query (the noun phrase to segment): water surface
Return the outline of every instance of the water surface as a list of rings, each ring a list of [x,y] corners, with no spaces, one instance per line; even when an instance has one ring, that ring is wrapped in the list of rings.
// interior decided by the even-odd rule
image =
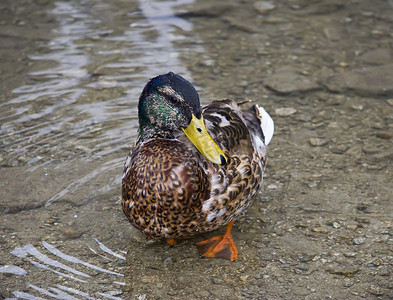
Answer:
[[[38,295],[57,298],[78,296],[98,298],[122,294],[125,250],[133,233],[121,211],[120,200],[120,185],[124,159],[137,134],[137,100],[144,85],[150,77],[173,70],[191,79],[190,74],[179,59],[179,51],[174,44],[187,38],[175,33],[176,27],[188,31],[193,27],[191,23],[174,15],[175,7],[192,1],[89,1],[82,1],[59,1],[39,4],[28,2],[18,8],[10,3],[4,4],[3,12],[11,11],[15,16],[6,21],[4,40],[9,43],[31,27],[41,28],[41,32],[31,36],[31,43],[24,53],[27,65],[20,68],[4,89],[0,117],[1,146],[0,150],[2,197],[2,239],[6,245],[3,250],[1,273],[15,275],[3,277],[2,296],[31,299]],[[13,49],[9,49],[7,56],[18,55],[21,46],[17,43]],[[101,276],[103,282],[92,281],[91,276]],[[31,11],[35,11],[32,18],[26,17]]]

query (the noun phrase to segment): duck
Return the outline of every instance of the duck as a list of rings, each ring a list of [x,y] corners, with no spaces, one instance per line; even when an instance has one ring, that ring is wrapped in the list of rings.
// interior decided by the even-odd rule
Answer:
[[[231,232],[234,222],[242,215],[253,202],[262,185],[267,158],[267,146],[271,141],[274,131],[274,122],[265,109],[255,104],[245,111],[240,108],[246,101],[238,103],[230,99],[216,100],[205,106],[201,106],[199,96],[194,86],[180,75],[171,72],[151,78],[143,89],[138,101],[138,113],[139,125],[138,136],[125,161],[122,182],[122,208],[130,223],[149,238],[166,240],[170,245],[175,245],[179,240],[194,237],[198,234],[209,232],[226,226],[225,233],[196,244],[201,257],[222,258],[233,261],[238,259],[238,250],[234,242]]]

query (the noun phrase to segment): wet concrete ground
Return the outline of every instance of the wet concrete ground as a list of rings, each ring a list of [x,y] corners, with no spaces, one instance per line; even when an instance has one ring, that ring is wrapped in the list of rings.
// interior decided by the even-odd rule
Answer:
[[[124,274],[125,285],[110,285],[107,277],[97,273],[88,290],[92,296],[97,289],[127,299],[393,299],[393,231],[392,172],[393,150],[392,144],[393,122],[393,9],[388,1],[284,1],[268,3],[264,1],[212,1],[200,0],[178,10],[177,16],[193,24],[192,30],[177,27],[175,34],[179,36],[173,43],[182,64],[199,90],[204,103],[220,98],[251,99],[265,107],[275,121],[276,131],[269,148],[269,159],[262,191],[246,214],[235,223],[233,235],[239,250],[239,260],[235,262],[199,258],[194,243],[216,233],[207,234],[171,247],[158,241],[146,241],[143,235],[129,227],[120,209],[118,179],[121,174],[121,164],[135,135],[135,123],[98,121],[102,131],[114,133],[116,150],[105,154],[102,146],[93,146],[101,136],[94,134],[97,125],[91,123],[89,133],[69,137],[80,147],[63,146],[68,151],[42,153],[43,160],[54,154],[56,159],[26,174],[26,161],[11,159],[6,144],[2,148],[3,213],[1,220],[3,226],[1,263],[18,265],[31,271],[24,277],[1,273],[1,292],[4,297],[11,297],[14,290],[32,291],[22,283],[33,274],[43,282],[65,282],[56,277],[34,269],[31,263],[10,256],[9,252],[28,243],[42,248],[42,240],[48,241],[65,252]],[[104,99],[112,102],[117,111],[135,104],[136,99],[126,100],[131,94],[137,97],[148,75],[138,76],[139,68],[131,72],[132,93],[120,84],[110,88],[90,89],[77,100],[93,105]],[[28,67],[3,47],[1,52],[8,55],[3,71],[2,102],[13,98],[11,90],[23,82]],[[127,260],[116,259],[106,264],[85,249],[92,244],[92,236],[113,249],[127,250]],[[18,21],[8,21],[1,26],[9,27],[16,37],[6,37],[7,42],[19,38]],[[28,63],[29,45],[20,48],[18,43],[12,50]],[[99,169],[100,165],[105,172],[84,181],[71,179]],[[100,67],[100,76],[106,79],[120,70]],[[147,39],[154,41],[160,33],[154,28],[145,32]],[[100,60],[92,60],[86,68],[93,74]],[[42,17],[42,27],[31,26],[45,31],[50,20]],[[117,15],[115,25],[129,22]],[[18,66],[17,81],[12,75],[13,65]],[[122,55],[112,55],[111,62],[121,61]],[[72,281],[70,285],[81,290],[83,285]],[[26,2],[26,12],[30,11],[33,2]],[[49,207],[42,206],[50,199],[55,199]],[[58,195],[69,184],[68,193]],[[127,126],[131,131],[120,138]],[[105,45],[103,40],[88,43]],[[122,132],[110,131],[119,126]],[[91,152],[99,153],[93,160]],[[37,200],[29,202],[30,194]],[[90,78],[87,83],[98,82]],[[40,5],[49,6],[44,0]],[[108,117],[115,119],[115,112]],[[25,177],[30,184],[23,184]]]

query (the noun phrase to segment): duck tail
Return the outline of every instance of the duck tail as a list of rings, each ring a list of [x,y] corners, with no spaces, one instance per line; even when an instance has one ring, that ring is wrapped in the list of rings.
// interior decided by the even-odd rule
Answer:
[[[258,105],[254,105],[258,113],[259,111],[259,118],[261,122],[261,126],[265,140],[265,145],[269,144],[273,136],[274,130],[274,122],[273,120],[263,107],[259,107]]]

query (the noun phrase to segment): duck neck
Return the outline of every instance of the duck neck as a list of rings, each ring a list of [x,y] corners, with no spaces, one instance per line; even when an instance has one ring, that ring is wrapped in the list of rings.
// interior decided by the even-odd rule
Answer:
[[[161,129],[163,128],[159,128],[151,124],[140,124],[139,131],[139,138],[141,141],[145,141],[151,139],[158,138],[171,139],[175,138],[173,132],[169,132],[166,130]]]

